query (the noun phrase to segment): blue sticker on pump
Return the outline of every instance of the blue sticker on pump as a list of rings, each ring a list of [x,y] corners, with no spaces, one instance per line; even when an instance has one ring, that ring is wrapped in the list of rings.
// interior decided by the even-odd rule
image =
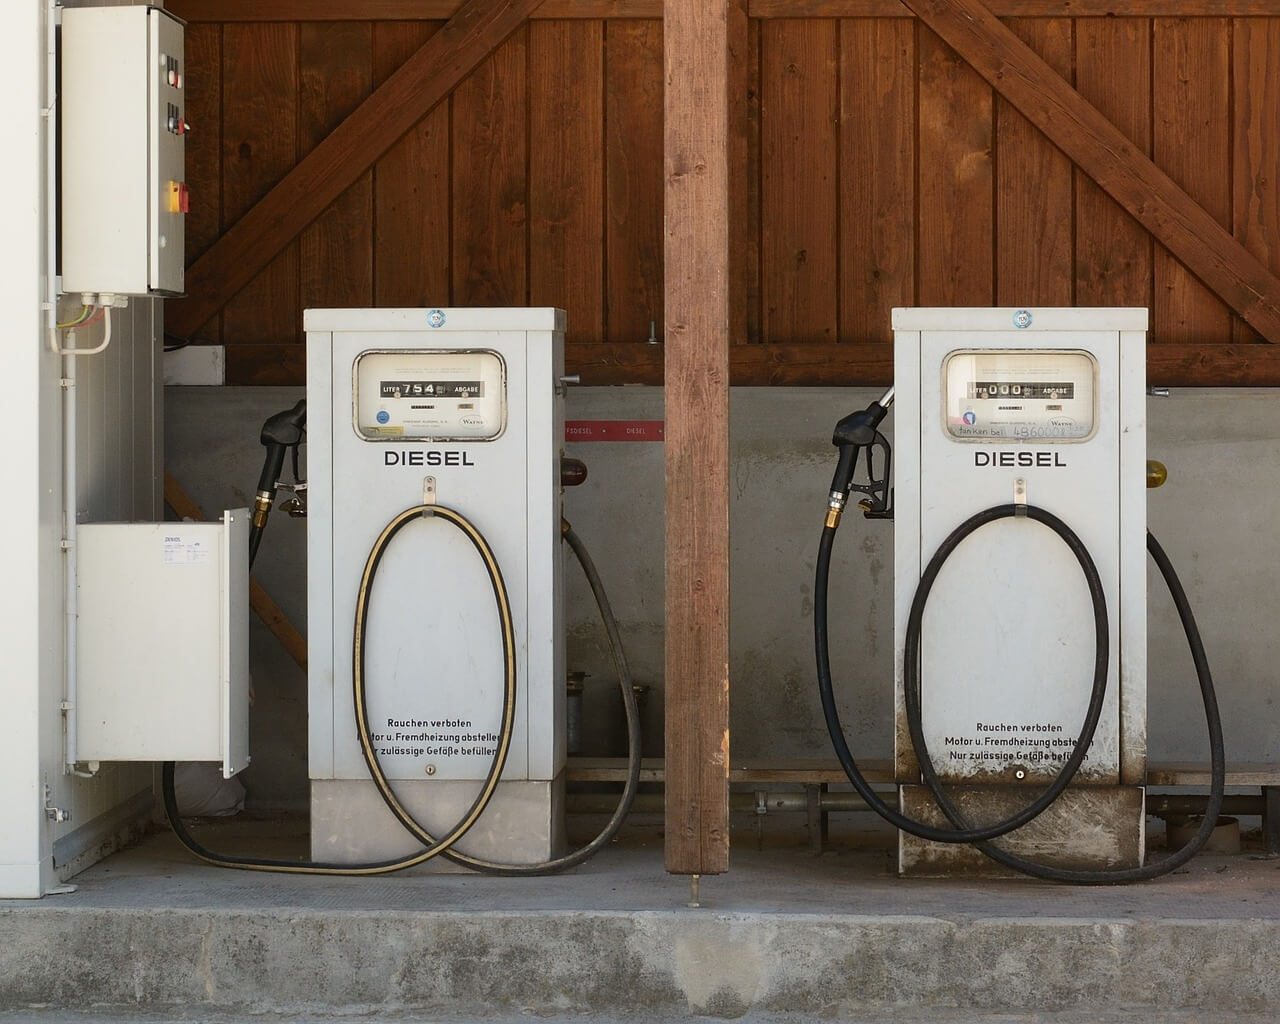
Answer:
[[[1014,326],[1019,329],[1026,329],[1031,325],[1033,318],[1031,312],[1025,309],[1021,309],[1016,311],[1013,317]]]
[[[386,424],[390,418],[389,412],[382,410],[376,414],[376,419],[379,424]]]

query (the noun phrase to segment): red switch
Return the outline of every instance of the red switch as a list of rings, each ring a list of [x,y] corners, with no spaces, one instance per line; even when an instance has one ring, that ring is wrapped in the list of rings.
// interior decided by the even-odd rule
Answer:
[[[178,200],[179,212],[186,214],[190,212],[190,194],[186,182],[178,184]]]

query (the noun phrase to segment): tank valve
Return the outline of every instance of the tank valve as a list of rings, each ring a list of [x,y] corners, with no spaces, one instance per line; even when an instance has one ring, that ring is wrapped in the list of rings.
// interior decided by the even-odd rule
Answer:
[[[1167,479],[1167,469],[1163,463],[1155,460],[1148,460],[1146,464],[1146,485],[1148,489],[1157,488],[1163,485]]]

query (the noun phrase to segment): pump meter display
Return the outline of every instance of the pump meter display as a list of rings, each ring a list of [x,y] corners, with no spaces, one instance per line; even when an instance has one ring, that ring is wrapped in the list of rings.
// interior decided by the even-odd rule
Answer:
[[[1095,431],[1095,383],[1098,369],[1092,354],[1078,350],[962,350],[949,353],[943,367],[944,428],[951,437],[962,440],[1053,443],[1086,441]]]
[[[493,440],[503,433],[506,415],[506,368],[500,354],[490,350],[366,351],[356,359],[354,371],[354,424],[358,436],[371,441],[436,440]]]

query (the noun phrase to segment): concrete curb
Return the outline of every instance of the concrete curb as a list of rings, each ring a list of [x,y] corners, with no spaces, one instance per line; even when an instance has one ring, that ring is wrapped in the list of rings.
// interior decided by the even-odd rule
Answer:
[[[794,1013],[832,1018],[898,1008],[969,1008],[986,1011],[1158,1009],[1280,1014],[1280,921],[880,917],[735,913],[554,911],[534,913],[372,912],[55,909],[42,906],[0,910],[0,1007],[159,1009],[177,1006],[252,1013],[435,1012],[476,1016],[578,1014],[735,1018],[758,1013]]]

